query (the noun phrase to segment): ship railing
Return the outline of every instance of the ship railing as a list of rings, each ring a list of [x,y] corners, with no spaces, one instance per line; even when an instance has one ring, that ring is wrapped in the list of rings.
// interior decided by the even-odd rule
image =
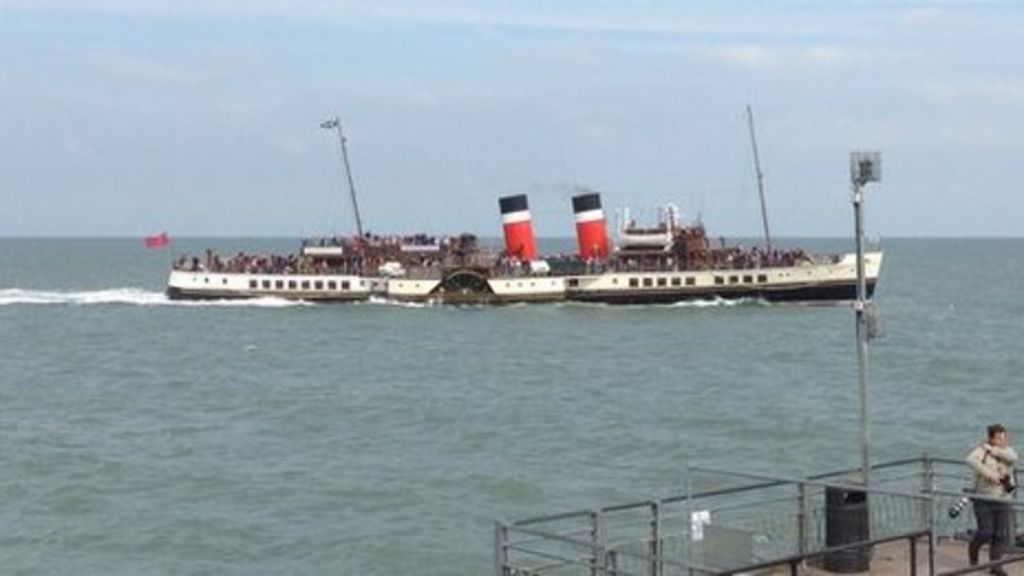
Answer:
[[[970,504],[954,518],[947,511],[962,499],[970,473],[961,459],[923,457],[873,464],[870,484],[866,489],[856,481],[857,469],[833,471],[800,479],[695,466],[688,467],[685,490],[665,497],[496,523],[495,532],[495,575],[500,576],[592,576],[730,574],[780,566],[794,571],[807,565],[858,562],[889,562],[897,573],[958,574],[967,569],[966,551],[959,565],[936,563],[936,547],[964,539],[975,522]],[[1024,506],[1014,500],[1014,520],[1024,515]],[[1024,561],[1016,551],[1003,562],[1009,564]]]

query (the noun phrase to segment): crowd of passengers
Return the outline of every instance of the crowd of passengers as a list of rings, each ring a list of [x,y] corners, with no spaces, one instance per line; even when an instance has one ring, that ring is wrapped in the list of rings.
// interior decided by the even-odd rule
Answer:
[[[742,269],[791,266],[809,259],[804,250],[798,248],[781,250],[776,248],[769,251],[755,246],[748,249],[739,244],[738,246],[714,252],[717,264],[721,267],[736,269]]]
[[[182,255],[175,261],[174,266],[176,270],[196,272],[267,274],[353,274],[358,273],[358,262],[347,262],[331,265],[325,260],[294,254],[283,255],[269,254],[251,254],[239,251],[235,256],[225,258],[213,250],[207,250],[204,259]]]
[[[756,246],[747,249],[741,246],[709,250],[707,262],[692,262],[690,266],[667,255],[623,257],[606,261],[580,258],[577,254],[558,254],[546,259],[554,270],[577,270],[582,273],[599,273],[609,270],[649,270],[667,267],[678,269],[705,269],[709,268],[746,269],[768,267],[790,266],[810,259],[802,249],[764,250]],[[226,259],[216,252],[208,249],[203,259],[182,255],[174,263],[174,270],[197,272],[268,274],[361,274],[365,271],[376,271],[386,260],[370,255],[331,262],[324,259],[300,255],[252,254],[241,251]],[[430,270],[439,271],[442,267],[455,265],[464,266],[494,267],[500,275],[520,276],[535,273],[517,257],[502,254],[495,257],[492,253],[448,250],[438,258],[422,256],[411,257],[403,262],[406,268],[420,269],[416,276],[430,276]],[[418,245],[433,245],[438,240],[424,234],[402,237],[402,243]],[[446,246],[459,245],[461,238],[445,238],[441,240]],[[335,239],[318,239],[326,243],[314,245],[326,246]],[[367,234],[371,241],[377,237]]]
[[[266,274],[282,275],[295,274],[307,275],[330,274],[362,275],[365,271],[377,271],[388,259],[371,255],[354,257],[332,262],[325,259],[297,254],[280,255],[272,254],[252,254],[241,251],[230,257],[222,257],[219,253],[208,249],[202,259],[197,256],[182,255],[172,264],[175,270],[193,272]],[[406,266],[439,271],[444,265],[477,266],[487,266],[491,264],[478,254],[450,254],[443,259],[420,256],[409,257]]]
[[[422,233],[410,235],[390,235],[382,236],[367,232],[360,236],[347,237],[337,236],[303,239],[302,246],[327,247],[353,247],[357,245],[373,247],[388,246],[446,246],[450,240],[447,236],[439,238]]]

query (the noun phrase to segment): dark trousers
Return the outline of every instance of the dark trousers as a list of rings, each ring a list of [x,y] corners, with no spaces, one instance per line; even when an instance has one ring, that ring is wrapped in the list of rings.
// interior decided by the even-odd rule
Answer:
[[[982,545],[986,543],[990,543],[989,554],[990,562],[1001,558],[1009,540],[1010,522],[1010,516],[1012,509],[1008,504],[997,502],[978,500],[973,500],[973,507],[977,523],[977,529],[969,545],[969,560],[972,565],[977,564],[979,552]]]

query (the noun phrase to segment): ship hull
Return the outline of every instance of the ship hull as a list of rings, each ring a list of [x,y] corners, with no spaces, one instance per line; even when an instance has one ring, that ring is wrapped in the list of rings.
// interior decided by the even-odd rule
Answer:
[[[684,302],[728,300],[756,300],[774,303],[821,303],[851,301],[856,298],[856,282],[780,287],[762,288],[712,289],[705,290],[623,291],[614,292],[606,291],[598,293],[576,292],[567,294],[566,300],[570,301],[621,305],[672,304]],[[868,299],[873,297],[876,281],[867,282]]]
[[[460,268],[449,270],[439,279],[375,278],[353,275],[299,275],[213,272],[173,270],[168,281],[167,296],[174,300],[211,300],[267,298],[324,302],[354,302],[377,297],[393,301],[434,304],[479,305],[554,302],[568,301],[613,304],[670,304],[689,301],[750,300],[783,303],[816,303],[850,301],[856,298],[856,259],[851,253],[831,262],[801,264],[787,267],[688,271],[619,271],[580,275],[492,276],[490,270],[483,268]],[[865,257],[868,298],[872,297],[880,274],[883,253],[874,251]]]
[[[292,300],[331,302],[351,302],[369,299],[373,293],[375,281],[354,275],[300,275],[233,273],[209,273],[202,271],[191,271],[172,270],[165,293],[172,300],[233,300],[267,298],[276,298]]]

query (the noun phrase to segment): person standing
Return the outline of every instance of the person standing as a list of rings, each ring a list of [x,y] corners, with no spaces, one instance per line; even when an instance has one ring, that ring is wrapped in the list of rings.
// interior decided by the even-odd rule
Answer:
[[[987,439],[970,452],[966,460],[975,474],[974,493],[984,498],[973,498],[973,506],[977,523],[977,529],[968,548],[970,565],[977,565],[980,548],[986,543],[989,543],[989,560],[995,561],[1001,558],[1008,543],[1012,510],[1010,495],[1015,490],[1014,467],[1017,460],[1017,453],[1009,444],[1009,438],[1005,427],[1000,424],[994,424],[987,427]],[[992,570],[992,574],[1003,575],[1007,574],[1000,566]]]

